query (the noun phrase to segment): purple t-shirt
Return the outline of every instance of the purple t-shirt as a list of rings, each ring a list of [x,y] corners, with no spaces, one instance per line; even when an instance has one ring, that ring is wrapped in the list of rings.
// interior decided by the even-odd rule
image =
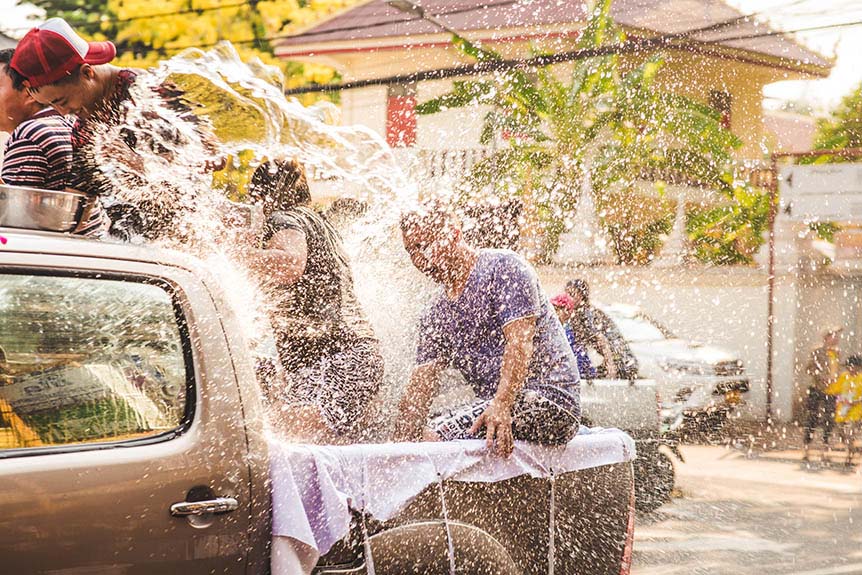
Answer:
[[[458,370],[480,398],[491,399],[498,387],[505,343],[503,327],[512,321],[529,316],[537,317],[533,354],[524,388],[552,391],[554,396],[576,408],[579,402],[579,377],[576,361],[563,329],[554,312],[532,266],[518,254],[509,250],[482,249],[463,291],[456,300],[451,300],[441,292],[423,314],[420,324],[417,357],[417,365],[438,361]]]

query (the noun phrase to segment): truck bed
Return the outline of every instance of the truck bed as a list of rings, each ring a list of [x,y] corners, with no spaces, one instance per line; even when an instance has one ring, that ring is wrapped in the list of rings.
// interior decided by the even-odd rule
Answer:
[[[547,447],[517,441],[513,457],[504,460],[487,452],[483,441],[335,446],[290,445],[274,439],[270,441],[274,550],[293,544],[320,559],[317,573],[361,567],[365,560],[362,536],[357,534],[357,518],[365,517],[365,529],[372,540],[389,531],[424,522],[444,521],[476,528],[503,547],[519,573],[548,573],[548,558],[552,556],[558,573],[619,573],[631,500],[632,479],[630,462],[636,454],[633,440],[620,430],[584,428],[567,446]],[[382,545],[375,561],[379,567],[395,559],[391,550]],[[273,561],[273,574],[284,572]],[[555,533],[553,544],[548,536],[552,528]]]

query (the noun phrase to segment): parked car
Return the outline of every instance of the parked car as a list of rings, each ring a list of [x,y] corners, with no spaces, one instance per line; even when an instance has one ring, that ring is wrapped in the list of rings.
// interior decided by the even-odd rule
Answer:
[[[684,429],[705,431],[716,430],[726,421],[727,417],[743,403],[750,388],[750,382],[741,359],[732,351],[716,346],[685,340],[674,335],[670,330],[635,306],[617,304],[601,307],[623,336],[637,359],[639,376],[656,381],[662,403],[662,420],[667,429],[677,427],[682,423]]]
[[[209,573],[269,573],[271,541],[283,553],[272,560],[272,573],[442,573],[457,569],[472,573],[548,573],[550,560],[558,573],[628,574],[634,521],[631,439],[623,433],[577,438],[563,451],[546,448],[557,474],[513,474],[502,480],[449,479],[416,484],[435,448],[437,462],[448,468],[470,462],[470,472],[486,475],[497,468],[480,441],[447,460],[445,450],[459,448],[456,443],[323,446],[296,446],[269,439],[252,353],[220,284],[193,258],[164,250],[0,227],[0,345],[4,350],[0,391],[0,544],[4,573]],[[391,474],[372,491],[337,492],[328,505],[309,506],[323,491],[282,489],[327,468],[323,481],[381,473],[389,456],[407,462],[406,472]],[[305,524],[322,529],[336,541],[302,545],[283,533]],[[572,469],[558,466],[585,441],[592,461],[574,460]],[[379,506],[377,499],[417,491],[397,506]],[[527,456],[497,467],[532,466],[541,458]],[[285,545],[303,557],[286,567]],[[374,466],[362,458],[371,453],[377,458]]]

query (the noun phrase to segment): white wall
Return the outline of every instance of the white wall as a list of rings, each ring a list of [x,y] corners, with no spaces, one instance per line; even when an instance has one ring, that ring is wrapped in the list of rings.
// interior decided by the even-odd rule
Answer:
[[[484,116],[491,108],[484,106],[471,106],[452,109],[429,115],[417,115],[417,139],[416,146],[421,149],[429,149],[434,150],[475,148],[480,147],[480,137]],[[417,102],[421,103],[442,95],[448,92],[452,86],[452,80],[439,80],[420,83],[417,88]]]
[[[379,133],[385,141],[386,135],[386,114],[387,88],[383,86],[374,86],[365,88],[343,91],[341,97],[342,125],[348,126],[353,125],[360,125],[365,126]]]
[[[764,269],[743,267],[696,268],[602,267],[571,269],[559,267],[541,267],[538,271],[549,297],[562,291],[567,279],[581,277],[589,282],[595,300],[604,303],[635,304],[683,338],[721,346],[737,352],[745,364],[752,386],[744,416],[759,419],[764,418],[766,405],[767,275]],[[840,325],[846,328],[842,348],[844,355],[862,352],[862,303],[860,299],[861,277],[838,277],[824,270],[797,275],[794,270],[777,276],[773,409],[777,420],[789,421],[794,413],[794,401],[798,402],[809,383],[803,369],[811,349],[819,343],[822,332],[827,326]]]

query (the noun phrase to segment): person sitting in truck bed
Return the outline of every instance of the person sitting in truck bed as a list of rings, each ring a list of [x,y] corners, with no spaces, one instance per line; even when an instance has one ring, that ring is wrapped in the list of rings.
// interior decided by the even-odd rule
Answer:
[[[0,175],[0,183],[8,185],[62,191],[70,184],[72,157],[72,122],[54,110],[35,101],[23,84],[23,79],[10,65],[15,49],[0,50],[0,130],[11,134],[6,144]],[[88,211],[89,217],[78,225],[71,233],[78,235],[99,236],[108,229],[109,219],[97,201]]]
[[[249,183],[250,200],[262,206],[266,220],[259,246],[248,259],[249,266],[261,279],[264,290],[271,299],[271,322],[276,333],[278,353],[287,379],[284,389],[269,390],[269,394],[285,417],[286,432],[291,437],[322,442],[337,442],[356,427],[381,385],[384,369],[379,343],[354,293],[352,272],[339,235],[325,218],[310,207],[311,197],[303,166],[294,160],[267,161],[257,168]]]
[[[580,383],[575,358],[533,267],[517,253],[506,249],[476,249],[466,243],[454,218],[439,206],[427,205],[402,217],[401,228],[404,246],[416,268],[444,287],[424,312],[420,321],[416,364],[400,404],[400,414],[395,435],[398,440],[424,439],[434,441],[485,437],[489,448],[495,447],[498,454],[508,457],[512,453],[514,439],[550,444],[565,444],[578,432],[580,417]],[[479,400],[431,420],[422,432],[442,371],[447,368],[456,368],[473,388]]]

